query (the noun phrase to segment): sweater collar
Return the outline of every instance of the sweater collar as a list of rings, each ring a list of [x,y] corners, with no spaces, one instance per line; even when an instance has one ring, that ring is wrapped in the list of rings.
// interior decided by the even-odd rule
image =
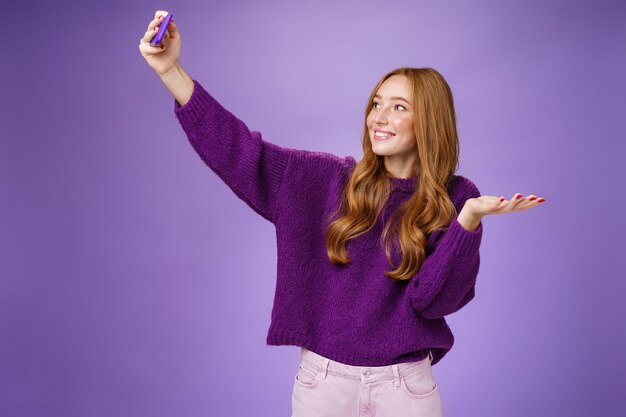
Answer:
[[[417,181],[417,177],[401,178],[393,177],[389,177],[393,188],[403,192],[414,192],[416,188]]]

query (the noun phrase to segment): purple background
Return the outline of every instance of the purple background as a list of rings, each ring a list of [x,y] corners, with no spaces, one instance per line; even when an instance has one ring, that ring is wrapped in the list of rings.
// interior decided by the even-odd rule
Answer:
[[[62,2],[3,5],[2,102],[0,137],[0,416],[288,416],[300,347],[266,347],[265,340],[274,295],[276,254],[274,228],[234,195],[194,152],[173,113],[173,98],[141,56],[137,46],[156,10],[172,11],[183,38],[181,65],[225,106],[268,140],[280,145],[361,157],[360,139],[366,98],[381,75],[399,66],[433,66],[445,76],[454,92],[461,146],[460,174],[472,179],[484,195],[537,194],[547,201],[533,210],[485,218],[476,297],[467,307],[447,318],[456,342],[446,359],[432,368],[441,390],[445,416],[611,416],[622,412],[626,367],[623,166],[626,90],[626,4],[622,1],[493,1],[308,2],[274,1],[205,2]]]

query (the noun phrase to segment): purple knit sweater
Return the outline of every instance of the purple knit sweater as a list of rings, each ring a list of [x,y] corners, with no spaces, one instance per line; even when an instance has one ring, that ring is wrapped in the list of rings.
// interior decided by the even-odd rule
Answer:
[[[391,178],[394,188],[385,209],[371,230],[347,242],[346,246],[351,262],[346,265],[333,265],[327,255],[324,229],[328,215],[338,207],[342,191],[357,161],[351,156],[342,158],[329,153],[285,148],[264,140],[260,132],[252,131],[205,90],[196,79],[191,99],[183,107],[175,100],[175,114],[195,151],[240,199],[275,226],[277,242],[277,277],[270,325],[266,340],[268,345],[291,345],[302,346],[332,360],[355,366],[381,366],[424,359],[432,349],[434,365],[451,349],[454,339],[444,317],[459,310],[473,298],[480,260],[479,250],[482,234],[482,221],[474,232],[465,230],[454,217],[446,231],[435,231],[428,236],[427,257],[414,277],[404,282],[394,282],[383,274],[391,269],[379,239],[385,222],[398,207],[412,195],[418,183],[417,178]],[[465,177],[456,176],[447,190],[459,213],[468,198],[481,196],[477,187]]]

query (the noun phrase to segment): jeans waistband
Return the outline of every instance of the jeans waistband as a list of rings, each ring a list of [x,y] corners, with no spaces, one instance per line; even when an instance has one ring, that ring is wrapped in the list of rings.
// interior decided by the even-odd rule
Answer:
[[[398,378],[399,375],[408,375],[421,371],[428,370],[431,366],[433,356],[431,350],[427,357],[419,361],[407,362],[384,366],[353,366],[334,361],[318,354],[306,348],[301,347],[301,364],[317,374],[324,379],[328,373],[335,375],[369,382]]]

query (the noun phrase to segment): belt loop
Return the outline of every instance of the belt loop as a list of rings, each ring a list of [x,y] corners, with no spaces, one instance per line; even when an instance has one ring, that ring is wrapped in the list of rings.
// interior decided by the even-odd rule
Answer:
[[[394,377],[394,381],[393,382],[395,387],[399,387],[400,385],[400,380],[398,366],[397,364],[393,364],[392,367]]]
[[[329,365],[330,359],[324,357],[322,363],[322,369],[321,378],[326,380],[327,372]]]

